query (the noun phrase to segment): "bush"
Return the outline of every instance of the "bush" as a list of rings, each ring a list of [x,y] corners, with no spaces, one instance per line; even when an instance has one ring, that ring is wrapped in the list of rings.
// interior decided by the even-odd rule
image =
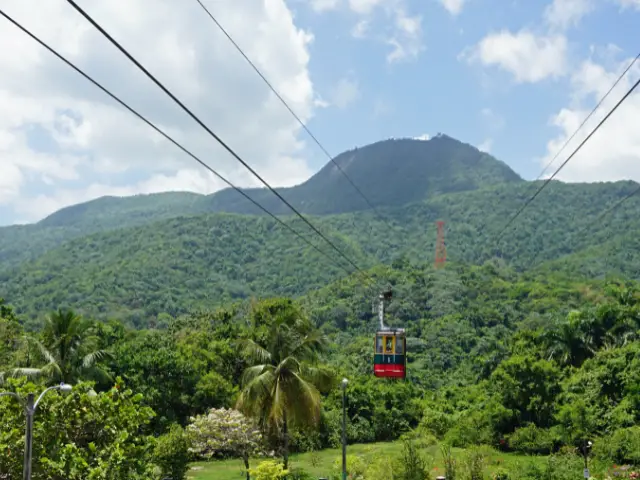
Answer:
[[[472,449],[469,454],[466,460],[466,464],[468,472],[468,478],[471,480],[483,480],[484,456],[479,449]]]
[[[423,417],[419,425],[419,429],[431,433],[441,439],[453,425],[453,421],[451,416],[440,411],[427,407],[424,411]]]
[[[640,465],[640,427],[631,427],[617,430],[611,435],[597,439],[594,443],[593,449],[593,453],[597,458],[610,461],[618,464],[629,463],[636,465]]]
[[[353,456],[347,455],[347,471],[348,475],[351,480],[364,480],[367,467],[366,462],[359,456]],[[332,478],[337,479],[341,479],[342,467],[342,457],[336,459],[333,466],[333,473]]]
[[[499,469],[495,471],[492,477],[493,480],[510,480],[510,476],[508,472],[503,468],[499,468]]]
[[[381,456],[375,456],[367,467],[365,476],[366,480],[392,480],[397,478],[397,472],[399,469],[389,457]]]
[[[510,448],[517,451],[529,454],[549,454],[554,450],[557,443],[556,439],[551,431],[546,429],[541,429],[532,423],[526,426],[518,429],[512,434],[507,437]]]
[[[445,478],[448,480],[456,480],[457,472],[457,463],[451,452],[451,446],[447,444],[443,444],[441,450],[445,471]]]
[[[402,472],[400,478],[403,480],[423,480],[428,476],[427,464],[426,460],[420,453],[415,443],[410,440],[405,438],[403,441],[403,445]]]
[[[173,480],[183,480],[189,468],[188,464],[190,460],[189,447],[189,443],[183,429],[179,425],[174,424],[168,433],[158,438],[154,450],[154,463],[159,467],[164,478],[169,478]]]
[[[254,480],[283,480],[289,473],[289,471],[284,469],[283,464],[273,460],[262,461],[255,469],[250,469],[249,472],[251,476]]]

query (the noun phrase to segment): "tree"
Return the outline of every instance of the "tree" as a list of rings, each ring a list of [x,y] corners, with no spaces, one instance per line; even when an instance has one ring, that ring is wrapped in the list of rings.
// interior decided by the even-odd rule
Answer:
[[[192,417],[191,422],[187,427],[186,431],[191,444],[191,451],[202,458],[209,459],[214,456],[225,457],[229,456],[242,458],[246,470],[247,480],[250,480],[249,461],[251,456],[263,454],[263,438],[259,429],[246,417],[236,410],[222,408],[220,409],[211,409],[208,414]]]
[[[141,404],[142,396],[126,388],[120,379],[116,379],[115,386],[107,392],[95,393],[89,383],[77,383],[70,394],[65,395],[49,392],[38,406],[33,435],[33,478],[53,480],[85,480],[98,479],[121,480],[146,480],[152,477],[154,466],[152,461],[153,439],[141,433],[141,429],[151,420],[155,412]],[[0,416],[3,426],[0,432],[0,474],[8,474],[8,478],[22,478],[24,442],[24,409],[13,399],[3,398],[0,402]],[[29,392],[40,391],[41,387],[27,382],[25,378],[17,379],[9,378],[4,389],[18,393],[22,398]]]
[[[7,305],[2,297],[0,297],[0,383],[2,383],[5,375],[2,371],[5,367],[11,364],[15,356],[15,351],[23,333],[23,329],[11,306]]]
[[[252,366],[245,370],[242,380],[243,389],[237,401],[237,409],[258,419],[260,426],[282,434],[283,447],[284,469],[288,469],[289,433],[288,429],[290,424],[298,426],[317,425],[320,417],[320,390],[332,384],[332,377],[325,370],[315,367],[319,354],[326,344],[326,338],[298,309],[290,300],[276,300],[265,301],[253,308],[253,319],[256,335],[244,342],[244,353]]]
[[[84,319],[71,310],[64,311],[60,309],[46,318],[41,341],[33,337],[27,337],[27,342],[36,346],[41,356],[46,363],[42,368],[16,368],[13,372],[13,376],[45,376],[51,383],[64,382],[72,384],[80,380],[103,380],[108,377],[108,373],[100,366],[100,362],[112,356],[105,350],[98,348],[99,339],[94,333],[93,323]]]
[[[567,365],[580,366],[582,362],[591,354],[584,330],[585,326],[582,312],[574,311],[569,314],[567,320],[558,323],[544,336],[548,347],[548,358],[557,360],[560,365]]]
[[[153,456],[154,462],[160,469],[163,478],[169,478],[172,480],[183,480],[189,468],[189,443],[184,431],[178,424],[173,424],[168,433],[159,437],[156,442]]]

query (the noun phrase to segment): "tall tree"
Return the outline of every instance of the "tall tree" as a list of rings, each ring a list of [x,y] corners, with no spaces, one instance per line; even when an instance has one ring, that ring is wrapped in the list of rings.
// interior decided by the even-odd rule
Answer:
[[[282,434],[284,467],[288,469],[289,435],[289,427],[293,425],[300,426],[316,425],[320,417],[320,396],[319,391],[330,386],[333,380],[330,374],[317,366],[318,357],[326,345],[326,339],[290,300],[271,300],[254,307],[252,318],[254,325],[258,323],[261,328],[254,337],[244,341],[244,352],[251,366],[245,370],[242,380],[243,389],[237,401],[237,409],[256,418],[264,429],[270,428]]]
[[[39,368],[17,368],[13,370],[13,376],[43,376],[52,382],[59,382],[74,383],[80,380],[104,380],[109,374],[100,366],[100,362],[111,356],[106,350],[98,348],[99,340],[95,334],[92,322],[84,319],[71,310],[59,310],[51,314],[46,318],[41,340],[33,337],[27,337],[27,341],[35,346],[46,364]]]

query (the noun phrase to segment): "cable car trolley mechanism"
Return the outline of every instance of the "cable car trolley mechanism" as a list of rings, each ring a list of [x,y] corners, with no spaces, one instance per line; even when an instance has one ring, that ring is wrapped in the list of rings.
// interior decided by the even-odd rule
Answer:
[[[379,329],[376,333],[374,348],[374,375],[377,377],[406,378],[406,337],[404,328],[392,328],[384,325],[384,314],[385,302],[391,301],[392,293],[390,289],[380,294],[379,299],[378,313],[380,325]]]

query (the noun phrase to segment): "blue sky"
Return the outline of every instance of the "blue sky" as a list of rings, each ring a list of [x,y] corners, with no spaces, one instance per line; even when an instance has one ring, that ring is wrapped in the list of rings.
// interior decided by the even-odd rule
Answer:
[[[528,180],[536,177],[637,52],[637,27],[640,23],[640,0],[247,0],[240,2],[205,0],[209,8],[332,154],[390,137],[417,137],[442,132],[490,152]],[[0,23],[0,43],[13,46],[0,52],[4,75],[0,76],[0,225],[36,221],[62,207],[106,195],[120,196],[174,190],[212,193],[225,185],[162,139],[7,22]],[[81,0],[82,6],[266,179],[275,185],[297,185],[318,170],[328,160],[194,1],[154,0],[154,9],[147,9],[149,0]],[[4,10],[172,135],[227,178],[242,187],[258,183],[63,0],[5,0]],[[567,181],[640,180],[640,95],[633,95],[557,178]],[[639,61],[554,165],[563,160],[640,75]]]
[[[353,38],[349,33],[359,15],[346,9],[317,13],[307,4],[294,7],[300,23],[314,32],[315,40],[311,47],[311,75],[320,90],[327,90],[345,75],[357,81],[361,96],[346,109],[328,109],[319,113],[308,125],[331,152],[339,152],[358,144],[364,144],[392,136],[415,136],[441,132],[477,146],[491,139],[491,153],[528,179],[536,178],[541,170],[539,159],[547,154],[547,141],[558,133],[558,128],[549,124],[550,118],[569,103],[572,92],[570,77],[549,78],[533,83],[518,83],[512,74],[494,66],[471,65],[458,57],[464,50],[477,44],[489,34],[504,31],[516,32],[524,28],[542,35],[546,34],[545,11],[551,3],[537,0],[495,2],[500,8],[491,8],[489,0],[469,0],[458,15],[452,15],[437,1],[409,0],[406,11],[422,16],[424,50],[417,59],[390,64],[385,60],[386,46]],[[640,48],[637,38],[640,12],[611,2],[597,2],[593,11],[565,32],[569,51],[567,68],[590,57],[603,60],[590,49],[615,44],[619,49],[615,61],[635,56]],[[377,117],[374,113],[377,100],[388,105],[388,113]],[[378,22],[384,23],[384,14],[379,12]]]

